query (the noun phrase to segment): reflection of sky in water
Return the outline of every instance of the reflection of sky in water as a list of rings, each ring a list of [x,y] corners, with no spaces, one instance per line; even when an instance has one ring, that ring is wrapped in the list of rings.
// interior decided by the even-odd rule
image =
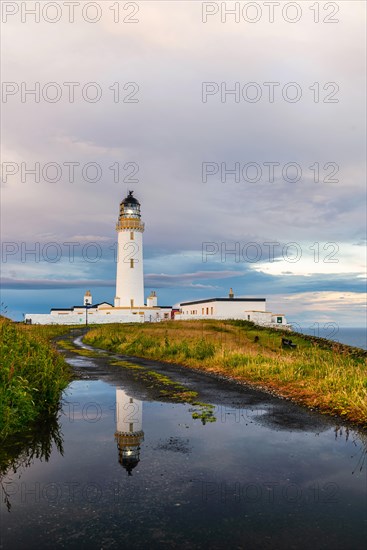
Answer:
[[[74,358],[68,358],[67,361],[71,366],[78,367],[89,367],[93,366],[93,361],[82,358],[76,357]]]
[[[276,547],[313,548],[362,548],[365,473],[353,472],[363,450],[353,431],[346,442],[345,434],[335,439],[335,432],[324,423],[317,429],[313,426],[308,431],[275,429],[261,419],[262,414],[271,414],[271,409],[265,405],[262,410],[251,411],[216,408],[217,422],[204,425],[191,417],[190,405],[145,401],[142,406],[142,428],[145,440],[141,442],[139,461],[130,477],[120,463],[116,439],[116,388],[101,381],[74,381],[64,396],[64,413],[61,418],[64,447],[64,457],[54,451],[48,464],[35,459],[33,466],[9,476],[18,490],[12,498],[12,511],[4,517],[10,529],[6,531],[4,548],[11,548],[16,539],[18,548],[31,548],[30,539],[36,545],[52,540],[55,547],[78,547],[84,542],[87,548],[116,547],[126,544],[138,549],[148,543],[152,547],[204,547],[223,548],[228,546],[272,548]],[[35,483],[39,485],[39,498],[36,503]]]

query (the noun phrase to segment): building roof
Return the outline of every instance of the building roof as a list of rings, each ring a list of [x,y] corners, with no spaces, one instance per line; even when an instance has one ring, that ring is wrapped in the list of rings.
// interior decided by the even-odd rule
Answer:
[[[245,310],[249,313],[259,313],[269,315],[273,315],[272,312],[268,311],[256,310]]]
[[[86,307],[86,305],[76,305],[71,309],[85,309]],[[88,304],[87,303],[88,309],[92,309],[97,307],[98,304],[94,304],[92,305]]]
[[[113,307],[112,304],[111,304],[107,302],[100,302],[102,303],[91,304],[93,305],[87,304],[89,309],[91,309],[96,308],[102,305],[108,305],[111,307]],[[78,306],[73,306],[73,310],[74,309],[80,308],[85,309],[86,306],[84,305],[76,305]]]
[[[210,299],[206,299],[180,303],[180,306],[191,305],[203,303],[214,302],[265,302],[267,298],[212,298]]]
[[[70,308],[51,308],[50,312],[51,311],[72,311],[75,309],[84,309],[87,307],[84,305],[76,305]],[[92,309],[105,304],[110,306],[113,307],[109,302],[103,302],[99,303],[91,305],[88,304],[88,309]]]

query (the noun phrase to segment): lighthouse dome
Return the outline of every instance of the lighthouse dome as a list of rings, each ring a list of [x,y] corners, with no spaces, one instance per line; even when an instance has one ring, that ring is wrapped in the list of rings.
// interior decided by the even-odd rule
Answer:
[[[131,218],[140,219],[141,216],[140,211],[140,204],[138,200],[133,196],[133,191],[129,191],[128,195],[120,204],[120,220],[124,218]]]
[[[134,205],[140,205],[139,201],[133,196],[134,191],[129,191],[129,193],[127,197],[122,201],[122,204],[127,205],[129,204]]]

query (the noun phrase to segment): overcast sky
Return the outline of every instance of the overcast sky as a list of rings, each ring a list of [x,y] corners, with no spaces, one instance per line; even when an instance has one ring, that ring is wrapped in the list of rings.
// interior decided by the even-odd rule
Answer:
[[[357,326],[365,321],[365,61],[365,2],[281,2],[271,8],[264,2],[240,3],[237,16],[221,12],[221,2],[150,2],[40,2],[40,15],[29,13],[35,2],[2,2],[2,199],[3,281],[2,300],[13,319],[27,312],[48,312],[51,307],[67,307],[81,303],[84,290],[91,289],[94,302],[114,300],[116,224],[120,202],[131,188],[141,203],[144,223],[145,295],[155,288],[162,306],[185,300],[227,295],[230,286],[237,296],[267,297],[269,310],[280,312],[307,328],[312,322]],[[39,180],[30,172],[39,162]]]

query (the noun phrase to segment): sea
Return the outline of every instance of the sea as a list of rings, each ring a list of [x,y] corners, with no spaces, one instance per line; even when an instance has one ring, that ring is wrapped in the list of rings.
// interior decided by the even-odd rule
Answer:
[[[367,350],[367,330],[363,327],[339,327],[335,324],[334,326],[326,328],[316,326],[302,329],[299,326],[298,331],[306,334],[326,338],[341,343]],[[297,326],[293,326],[294,330],[297,330]]]

